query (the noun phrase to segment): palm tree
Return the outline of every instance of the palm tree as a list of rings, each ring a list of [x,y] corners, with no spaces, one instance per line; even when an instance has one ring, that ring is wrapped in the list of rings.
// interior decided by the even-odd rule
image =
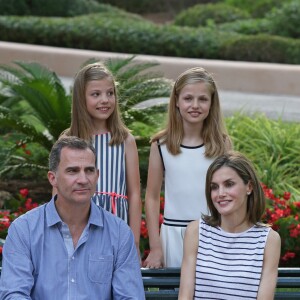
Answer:
[[[17,67],[5,65],[0,66],[0,122],[1,128],[5,128],[5,132],[12,132],[18,134],[19,143],[2,148],[0,155],[2,161],[0,165],[0,175],[21,168],[29,168],[47,169],[48,154],[53,144],[63,130],[69,127],[70,123],[71,101],[71,95],[67,93],[60,79],[55,73],[39,63],[15,61]],[[171,88],[171,82],[158,73],[148,71],[159,64],[152,62],[145,63],[135,61],[135,57],[106,60],[105,64],[112,72],[119,84],[119,98],[123,119],[129,128],[137,121],[150,125],[156,123],[153,116],[156,111],[155,107],[142,110],[136,109],[135,105],[149,99],[169,96]],[[20,146],[31,143],[38,144],[45,153],[39,157],[37,162],[34,157],[26,157],[14,154]],[[138,146],[142,146],[149,137],[138,140]],[[91,59],[84,64],[96,61]]]

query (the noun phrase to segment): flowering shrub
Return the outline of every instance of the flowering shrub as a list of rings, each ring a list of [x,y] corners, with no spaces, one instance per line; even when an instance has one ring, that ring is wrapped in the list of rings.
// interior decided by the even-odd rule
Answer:
[[[266,211],[264,217],[264,222],[271,224],[273,229],[278,232],[281,238],[281,250],[280,267],[294,267],[299,266],[300,262],[300,201],[291,201],[291,194],[288,192],[284,192],[283,196],[276,197],[273,193],[272,189],[267,188],[263,183],[262,185],[265,195],[267,199],[267,206]]]
[[[266,211],[263,217],[263,221],[272,225],[273,229],[278,232],[281,238],[281,253],[280,266],[289,267],[295,267],[300,265],[300,201],[292,201],[290,192],[284,192],[282,196],[278,196],[274,195],[273,190],[262,184],[263,189],[267,202],[267,206]],[[8,228],[14,219],[32,209],[38,206],[38,203],[33,202],[29,195],[28,189],[20,189],[18,199],[9,200],[10,205],[4,210],[0,210],[0,239],[5,239],[7,234]],[[144,209],[143,211],[141,224],[140,241],[140,246],[142,261],[146,258],[149,252],[149,241],[148,230],[146,224]],[[161,225],[163,221],[164,197],[162,194],[160,200],[160,214],[159,225]],[[0,256],[2,252],[2,247],[0,242]]]
[[[148,255],[150,250],[149,247],[149,241],[148,230],[146,225],[145,214],[144,207],[145,209],[145,204],[143,201],[143,211],[141,223],[140,246],[141,257],[142,261],[146,259]],[[159,222],[159,226],[163,223],[163,219],[164,201],[164,197],[165,196],[161,195],[160,200],[160,211]]]
[[[298,267],[300,264],[300,202],[292,201],[290,192],[284,192],[282,196],[275,196],[272,189],[269,189],[266,185],[262,184],[262,187],[266,198],[267,206],[266,211],[263,217],[263,222],[270,224],[274,230],[278,232],[281,238],[281,250],[280,267]],[[148,230],[146,224],[145,216],[143,213],[141,228],[141,239],[140,246],[141,244],[142,261],[146,258],[149,252]],[[160,226],[163,220],[164,196],[161,196],[160,201]]]
[[[34,208],[38,206],[38,203],[33,202],[31,198],[28,197],[29,192],[28,189],[20,189],[18,197],[18,199],[11,199],[9,202],[8,208],[3,210],[4,209],[0,210],[0,237],[1,239],[5,239],[7,235],[8,228],[13,221],[19,216]],[[2,246],[0,246],[0,255],[2,252]]]
[[[16,143],[17,147],[18,148],[22,149],[23,153],[27,155],[31,155],[31,151],[28,149],[27,148],[27,144],[21,141],[17,141]]]

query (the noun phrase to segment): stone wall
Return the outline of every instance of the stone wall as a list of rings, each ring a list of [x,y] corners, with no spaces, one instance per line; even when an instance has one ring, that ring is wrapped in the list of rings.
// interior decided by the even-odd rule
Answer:
[[[143,55],[137,55],[137,60],[146,61],[157,61],[160,65],[156,68],[168,78],[174,79],[182,72],[190,67],[201,66],[213,73],[218,83],[219,88],[223,90],[252,93],[296,96],[300,96],[300,65],[293,65],[266,63],[261,63],[230,61],[183,58]],[[105,60],[109,58],[128,57],[130,54],[113,53],[96,51],[62,48],[5,42],[0,42],[0,64],[8,64],[15,60],[30,61],[36,61],[47,66],[61,76],[68,77],[73,77],[83,63],[91,58],[96,58],[101,60]]]

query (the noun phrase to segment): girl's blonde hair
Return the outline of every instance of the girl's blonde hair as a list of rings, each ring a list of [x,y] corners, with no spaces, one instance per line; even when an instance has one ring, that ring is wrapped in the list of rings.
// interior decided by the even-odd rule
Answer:
[[[110,145],[120,144],[125,140],[128,135],[129,131],[122,121],[119,106],[116,88],[117,84],[111,72],[100,62],[85,65],[76,75],[74,81],[72,100],[72,111],[71,126],[63,134],[74,136],[87,140],[93,139],[92,138],[94,131],[92,119],[87,110],[85,94],[86,90],[86,86],[88,82],[92,81],[105,79],[110,80],[113,84],[116,101],[115,109],[114,110],[107,120],[107,125],[111,135]]]
[[[163,144],[165,143],[169,152],[175,155],[181,153],[180,146],[184,135],[182,118],[176,105],[181,91],[183,87],[189,84],[194,84],[200,82],[204,82],[207,86],[211,94],[211,104],[210,111],[206,119],[204,120],[202,132],[202,136],[205,146],[205,157],[215,157],[224,153],[232,148],[231,141],[227,133],[221,112],[219,97],[216,84],[211,74],[210,74],[204,69],[200,67],[196,67],[187,70],[178,77],[174,85],[170,98],[168,110],[168,120],[166,128],[152,137],[151,142],[159,140]]]

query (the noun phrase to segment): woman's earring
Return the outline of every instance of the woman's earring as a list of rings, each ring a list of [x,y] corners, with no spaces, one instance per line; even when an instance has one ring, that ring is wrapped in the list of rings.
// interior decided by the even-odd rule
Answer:
[[[247,195],[250,195],[252,193],[249,191],[248,190]]]

